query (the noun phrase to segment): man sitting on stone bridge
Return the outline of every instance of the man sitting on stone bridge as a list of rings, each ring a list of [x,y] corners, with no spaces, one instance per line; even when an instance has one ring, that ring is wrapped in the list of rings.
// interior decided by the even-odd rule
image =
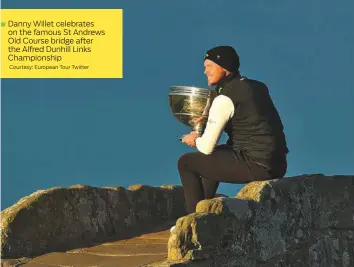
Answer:
[[[178,161],[178,168],[185,196],[187,212],[194,213],[198,202],[204,199],[210,199],[214,197],[220,182],[235,183],[243,183],[284,177],[287,170],[287,161],[286,157],[288,150],[282,122],[271,98],[267,87],[264,83],[241,76],[239,70],[240,63],[238,53],[231,46],[218,46],[206,52],[204,59],[205,74],[207,77],[209,86],[215,86],[217,94],[209,111],[208,121],[201,137],[197,132],[193,131],[183,137],[182,142],[192,147],[196,147],[198,151],[182,155]],[[226,144],[216,146],[224,130],[229,138]]]

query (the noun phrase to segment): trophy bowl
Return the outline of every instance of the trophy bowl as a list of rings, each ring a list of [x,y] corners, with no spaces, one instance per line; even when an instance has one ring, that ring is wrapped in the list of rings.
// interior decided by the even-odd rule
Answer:
[[[210,108],[213,101],[216,96],[216,91],[202,88],[187,86],[173,86],[169,88],[169,105],[173,114],[176,119],[185,125],[190,127],[201,135],[206,125],[208,118]]]

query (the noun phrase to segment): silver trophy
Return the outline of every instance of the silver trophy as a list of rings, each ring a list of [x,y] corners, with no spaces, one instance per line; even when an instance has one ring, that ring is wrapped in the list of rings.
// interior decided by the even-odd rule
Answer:
[[[193,131],[198,132],[199,136],[203,133],[207,122],[210,108],[213,101],[216,96],[216,91],[202,88],[187,86],[173,86],[169,88],[169,104],[174,117],[185,125],[191,127]]]

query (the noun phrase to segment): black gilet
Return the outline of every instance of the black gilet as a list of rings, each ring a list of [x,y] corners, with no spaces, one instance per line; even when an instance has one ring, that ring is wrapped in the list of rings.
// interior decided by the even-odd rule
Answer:
[[[268,88],[264,83],[234,74],[230,74],[220,81],[215,89],[218,95],[224,95],[228,97],[232,100],[234,107],[234,116],[229,120],[224,129],[229,138],[227,144],[233,147],[234,151],[243,151],[248,157],[266,165],[271,168],[275,166],[278,159],[283,158],[289,151],[287,145],[282,122],[277,110],[270,96]]]

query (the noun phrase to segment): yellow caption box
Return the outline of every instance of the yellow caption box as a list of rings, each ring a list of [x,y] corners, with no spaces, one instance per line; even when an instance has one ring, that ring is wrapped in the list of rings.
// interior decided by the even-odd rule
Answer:
[[[1,78],[123,78],[123,9],[2,9],[1,14]]]

